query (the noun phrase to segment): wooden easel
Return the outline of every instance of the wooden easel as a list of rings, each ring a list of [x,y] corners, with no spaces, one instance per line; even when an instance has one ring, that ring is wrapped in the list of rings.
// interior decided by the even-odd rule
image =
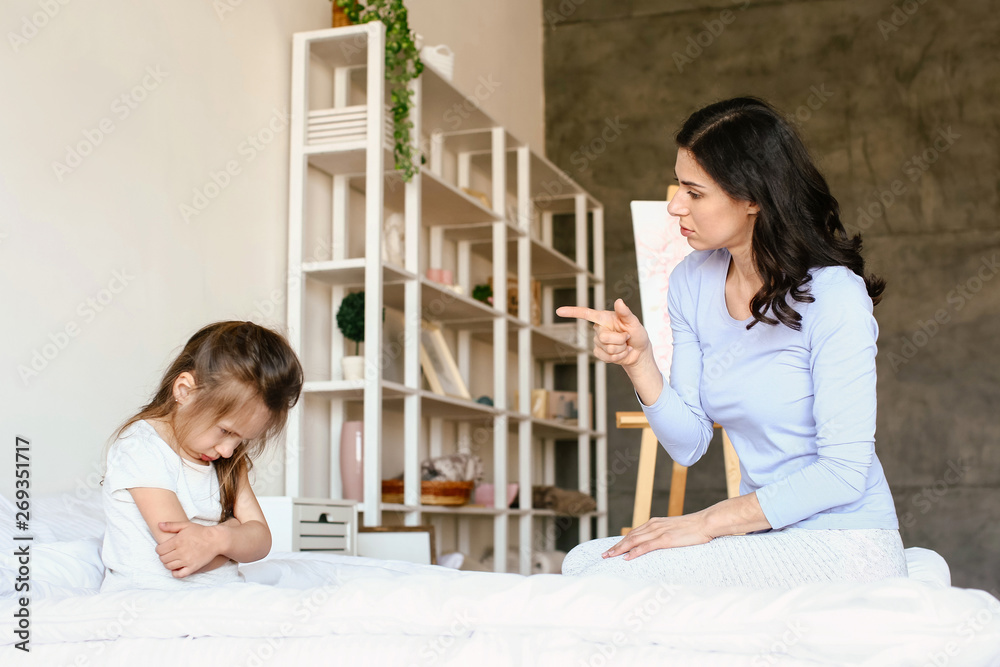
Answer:
[[[622,535],[626,534],[634,527],[640,526],[650,519],[656,456],[659,444],[643,412],[616,412],[616,428],[638,428],[642,430],[632,525],[622,529]],[[739,491],[741,476],[738,457],[726,432],[722,429],[727,493],[729,498],[739,495]],[[683,514],[684,497],[686,489],[687,468],[674,461],[668,504],[668,516],[679,516]],[[714,424],[715,428],[723,428],[718,424]]]

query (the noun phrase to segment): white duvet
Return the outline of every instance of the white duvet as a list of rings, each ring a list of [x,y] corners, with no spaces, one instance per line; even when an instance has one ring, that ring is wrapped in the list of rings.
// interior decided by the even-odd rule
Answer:
[[[816,584],[785,591],[656,586],[614,578],[480,573],[340,556],[284,554],[281,558],[243,566],[249,583],[179,592],[141,591],[47,597],[31,604],[31,657],[14,648],[13,599],[5,598],[0,608],[3,665],[84,665],[103,664],[182,665],[302,665],[325,664],[386,665],[594,665],[619,664],[774,665],[1000,665],[1000,601],[982,591],[938,587],[912,580],[893,580],[874,585]]]
[[[100,568],[92,562],[99,540],[92,536],[61,543],[34,545],[29,655],[14,648],[16,602],[10,587],[10,551],[5,544],[0,564],[6,594],[0,602],[0,665],[330,665],[592,665],[831,665],[1000,666],[1000,600],[982,591],[901,578],[876,584],[813,584],[788,591],[664,586],[615,578],[461,572],[440,567],[322,554],[277,554],[266,560],[241,566],[248,583],[178,592],[136,591],[99,594]]]

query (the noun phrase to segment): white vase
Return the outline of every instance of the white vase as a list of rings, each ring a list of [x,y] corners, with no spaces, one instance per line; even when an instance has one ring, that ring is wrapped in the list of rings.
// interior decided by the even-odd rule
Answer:
[[[364,379],[364,356],[346,356],[342,358],[342,371],[344,380],[360,380]]]

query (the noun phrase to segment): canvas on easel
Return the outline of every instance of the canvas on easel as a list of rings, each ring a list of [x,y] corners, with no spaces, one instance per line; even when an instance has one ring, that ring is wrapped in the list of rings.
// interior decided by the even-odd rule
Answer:
[[[677,186],[669,186],[667,201],[631,201],[643,324],[649,335],[658,368],[668,380],[672,354],[672,334],[667,301],[670,273],[693,250],[679,231],[679,218],[668,214],[667,204],[677,190]],[[622,535],[643,524],[650,518],[656,455],[660,448],[643,412],[617,412],[616,423],[619,428],[642,428],[643,432],[640,449],[632,525],[622,529]],[[727,491],[730,498],[739,495],[740,481],[739,460],[728,436],[723,429],[722,435],[727,482]],[[682,515],[687,474],[686,468],[674,461],[670,490],[668,516]]]
[[[672,353],[672,336],[667,300],[670,273],[692,250],[685,237],[680,234],[678,218],[669,214],[667,208],[669,199],[676,192],[677,186],[669,186],[667,201],[632,201],[631,206],[643,324],[647,331],[652,344],[657,365],[663,375],[668,378]]]

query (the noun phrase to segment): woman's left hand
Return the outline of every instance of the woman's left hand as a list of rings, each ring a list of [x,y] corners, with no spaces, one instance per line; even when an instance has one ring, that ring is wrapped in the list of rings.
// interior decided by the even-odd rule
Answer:
[[[219,553],[219,549],[216,531],[211,527],[188,521],[184,522],[160,522],[159,529],[167,533],[176,533],[175,535],[157,546],[156,551],[165,567],[172,571],[174,578],[183,578],[198,571],[213,560]]]
[[[624,554],[625,560],[631,560],[646,553],[659,549],[697,545],[707,543],[713,539],[706,529],[704,515],[700,512],[680,516],[652,518],[640,526],[631,530],[625,537],[604,553],[603,557],[608,558]]]

